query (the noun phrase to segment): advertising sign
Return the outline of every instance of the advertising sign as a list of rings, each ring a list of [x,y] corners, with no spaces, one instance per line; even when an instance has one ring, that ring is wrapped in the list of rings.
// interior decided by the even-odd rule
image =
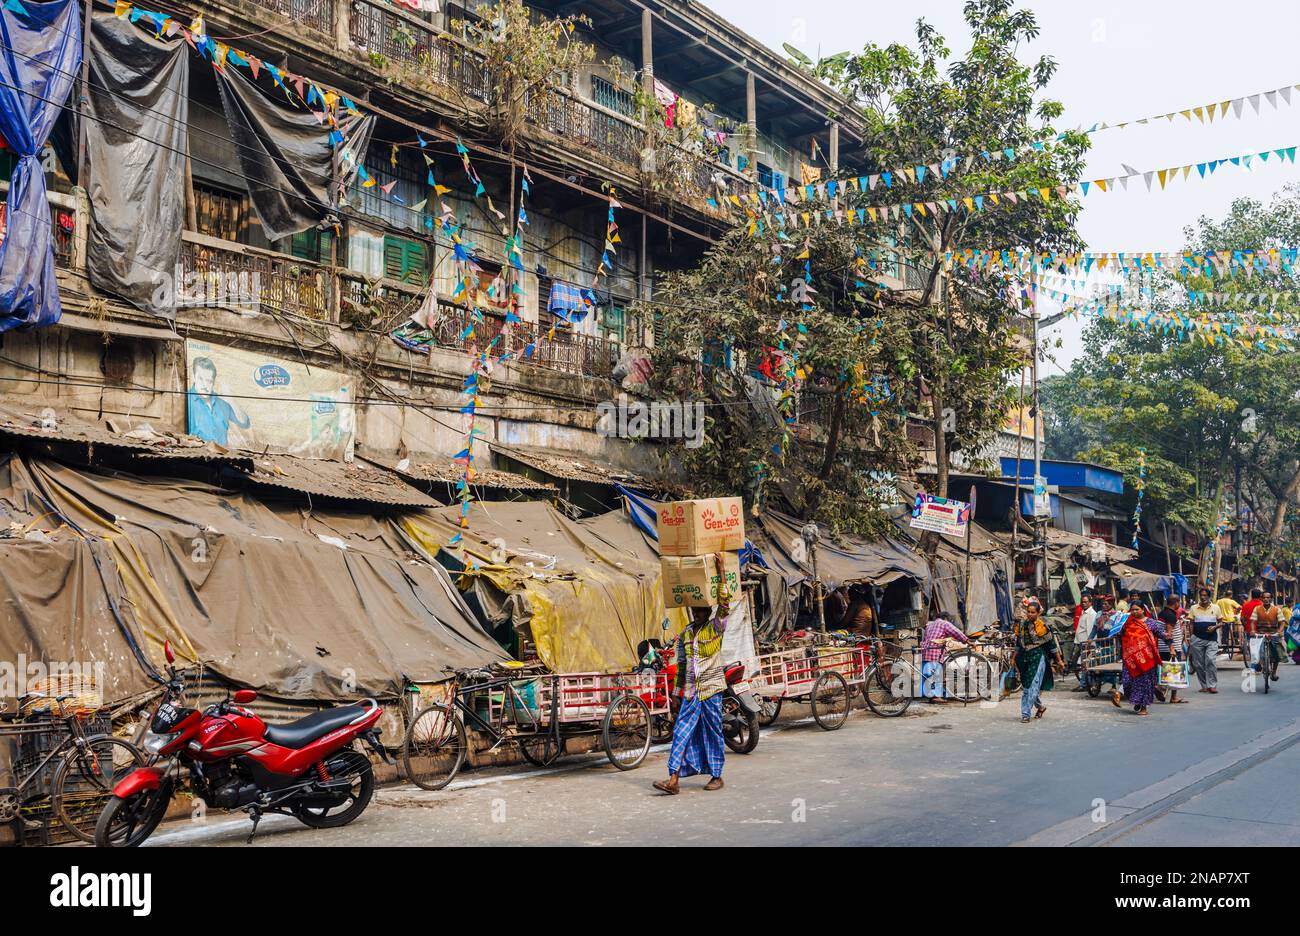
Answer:
[[[958,536],[965,535],[970,518],[970,505],[965,502],[933,496],[919,491],[914,502],[910,524],[912,528]]]

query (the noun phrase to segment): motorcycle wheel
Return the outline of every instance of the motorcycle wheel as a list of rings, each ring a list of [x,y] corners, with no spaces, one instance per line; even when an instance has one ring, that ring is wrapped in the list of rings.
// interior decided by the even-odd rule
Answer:
[[[733,723],[735,730],[729,732],[724,729],[724,740],[728,748],[737,754],[747,754],[753,751],[758,743],[760,732],[759,717],[757,713],[749,712],[736,702],[731,702],[735,707],[735,712],[727,711],[726,717],[734,719]]]
[[[672,715],[652,715],[651,728],[651,739],[653,744],[662,744],[671,742],[673,732],[673,722]]]
[[[156,790],[144,790],[125,798],[114,796],[110,798],[99,818],[95,829],[94,844],[98,847],[137,847],[147,839],[162,821],[171,798],[170,786],[165,783]]]
[[[344,803],[334,806],[309,806],[299,803],[294,805],[293,814],[302,823],[312,828],[337,828],[348,824],[356,819],[367,807],[373,795],[375,783],[373,769],[367,759],[364,767],[352,776],[352,786],[347,799]]]

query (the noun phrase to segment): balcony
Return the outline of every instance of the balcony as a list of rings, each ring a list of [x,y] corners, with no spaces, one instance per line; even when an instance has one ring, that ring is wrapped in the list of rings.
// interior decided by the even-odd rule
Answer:
[[[252,309],[289,314],[320,321],[334,321],[331,271],[325,266],[296,258],[186,231],[183,235],[180,261],[185,283],[181,284],[187,295],[186,304],[230,308],[238,311]]]
[[[332,37],[335,30],[335,6],[333,0],[258,0],[259,5],[283,16],[296,23]]]
[[[54,256],[56,266],[65,269],[71,269],[75,266],[76,241],[78,214],[73,200],[70,196],[48,191],[47,196],[49,204]],[[8,228],[8,210],[7,199],[10,184],[6,181],[0,181],[0,241],[2,241]]]

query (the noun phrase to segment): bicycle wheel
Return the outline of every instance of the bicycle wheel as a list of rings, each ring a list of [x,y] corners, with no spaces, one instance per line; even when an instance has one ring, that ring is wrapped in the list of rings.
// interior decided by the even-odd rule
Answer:
[[[893,661],[874,666],[866,673],[864,684],[864,696],[871,711],[881,717],[896,717],[902,715],[911,705],[913,688],[919,684],[919,678],[911,664],[900,661]]]
[[[517,736],[516,741],[523,757],[530,763],[538,767],[547,767],[554,763],[564,752],[564,744],[563,739],[557,739],[548,732],[544,733]]]
[[[783,698],[779,697],[773,699],[765,698],[762,699],[761,710],[759,716],[759,725],[762,727],[767,727],[774,723],[778,718],[782,708]]]
[[[973,702],[993,698],[993,668],[991,662],[981,654],[969,649],[951,654],[944,660],[943,669],[945,686],[951,696],[963,702]]]
[[[80,841],[90,843],[94,841],[96,824],[117,783],[135,769],[145,764],[146,758],[143,752],[125,740],[105,735],[99,735],[87,738],[84,747],[73,747],[62,759],[54,776],[51,789],[51,803],[54,815],[64,827]]]
[[[823,730],[836,730],[843,725],[850,711],[850,700],[846,681],[838,672],[823,672],[815,682],[810,697],[813,718]]]
[[[631,695],[624,695],[615,700],[608,708],[602,726],[602,740],[607,757],[614,766],[621,770],[633,769],[641,764],[649,750],[651,739],[651,730],[649,709],[641,698]]]
[[[466,759],[468,746],[464,725],[453,708],[436,703],[419,712],[409,726],[403,741],[401,756],[403,767],[409,780],[422,789],[433,791],[445,788],[456,775]]]

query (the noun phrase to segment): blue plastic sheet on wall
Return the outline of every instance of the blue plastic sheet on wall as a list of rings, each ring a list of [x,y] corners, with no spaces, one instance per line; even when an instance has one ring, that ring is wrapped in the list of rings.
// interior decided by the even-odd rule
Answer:
[[[80,8],[77,0],[55,0],[43,3],[25,0],[22,12],[12,5],[0,9],[0,135],[18,158],[10,183],[4,240],[0,244],[0,332],[22,326],[50,325],[58,321],[61,311],[55,275],[51,213],[39,155],[64,107],[71,106],[69,98],[80,67],[82,53]]]

